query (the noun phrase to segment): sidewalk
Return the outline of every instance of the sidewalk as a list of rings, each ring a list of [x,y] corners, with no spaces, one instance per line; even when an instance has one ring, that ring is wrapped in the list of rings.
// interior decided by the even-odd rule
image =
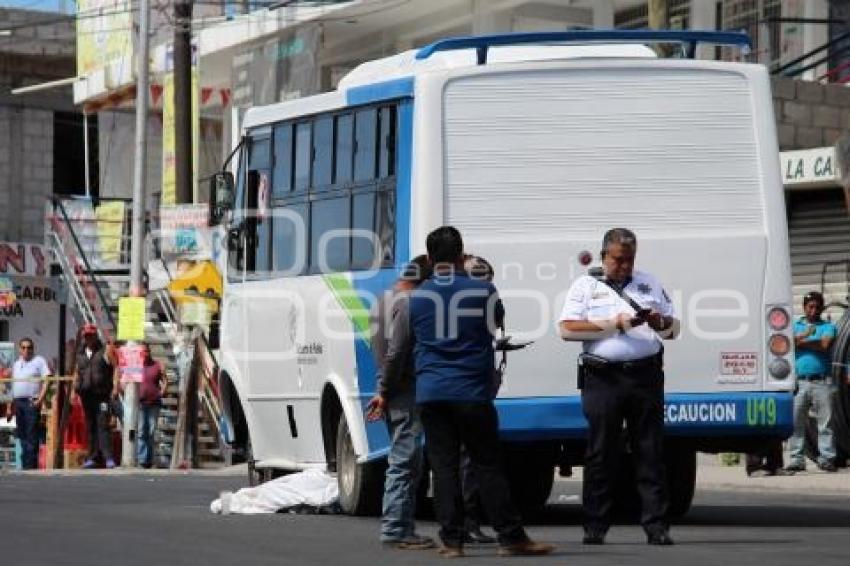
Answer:
[[[719,456],[712,454],[698,454],[697,489],[774,492],[819,495],[850,495],[850,469],[840,469],[835,473],[829,473],[819,470],[813,462],[809,461],[805,472],[789,476],[748,477],[744,467],[744,457],[741,455],[741,463],[735,466],[725,466],[721,464]]]

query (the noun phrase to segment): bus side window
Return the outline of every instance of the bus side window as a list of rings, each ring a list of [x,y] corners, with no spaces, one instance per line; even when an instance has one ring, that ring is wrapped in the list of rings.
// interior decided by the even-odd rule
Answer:
[[[231,227],[236,228],[241,225],[245,217],[244,208],[247,152],[240,149],[236,180],[236,195],[232,219],[231,223]],[[230,270],[239,271],[244,270],[244,250],[234,242],[228,244],[228,257]]]
[[[294,175],[294,188],[296,192],[303,192],[307,190],[310,184],[310,175],[312,159],[312,124],[309,122],[302,122],[295,125],[295,152]]]
[[[272,183],[273,181],[273,196],[276,198],[282,198],[287,196],[291,193],[293,186],[293,128],[292,124],[286,123],[274,127],[273,149],[274,153]]]
[[[353,150],[354,146],[353,135],[353,116],[350,114],[342,114],[335,118],[335,154],[334,185],[341,186],[350,183],[352,179],[353,163]]]
[[[311,244],[310,257],[310,273],[324,273],[348,270],[350,264],[349,251],[350,236],[349,232],[350,206],[350,197],[346,195],[341,197],[329,198],[311,202],[310,211],[310,240]]]
[[[371,108],[357,111],[355,117],[355,155],[354,178],[355,182],[371,181],[376,177],[377,121],[377,109]]]
[[[277,208],[273,221],[273,270],[280,276],[295,276],[304,273],[307,259],[307,244],[309,231],[308,218],[308,203],[288,205],[284,208]]]
[[[385,107],[380,110],[379,120],[380,126],[379,151],[379,167],[378,174],[379,178],[385,178],[395,174],[396,138],[396,114],[395,107]]]
[[[313,136],[314,157],[312,173],[312,180],[311,187],[315,189],[319,189],[331,186],[332,178],[333,142],[333,130],[334,122],[332,116],[326,116],[317,119],[314,123]]]
[[[250,145],[245,205],[246,220],[245,225],[246,234],[245,270],[249,272],[264,272],[269,270],[270,256],[271,219],[269,213],[269,206],[271,195],[271,154],[271,142],[269,138],[254,139]]]
[[[388,190],[380,190],[377,195],[375,230],[380,250],[380,255],[378,261],[382,262],[383,266],[393,265],[395,259],[394,255],[396,207],[395,194],[394,190],[390,189]]]

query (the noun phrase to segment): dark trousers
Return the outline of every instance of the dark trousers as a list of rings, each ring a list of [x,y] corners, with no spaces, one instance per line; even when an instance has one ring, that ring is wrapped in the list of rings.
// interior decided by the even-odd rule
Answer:
[[[465,527],[467,531],[477,531],[485,521],[480,496],[480,488],[479,483],[472,468],[471,462],[465,448],[462,448],[460,466],[461,464],[461,479],[464,507],[464,513]]]
[[[665,528],[668,503],[663,455],[663,371],[650,368],[642,371],[589,370],[582,392],[582,408],[589,425],[583,487],[583,503],[585,518],[585,530],[603,533],[609,528],[615,482],[622,455],[623,422],[626,422],[627,438],[635,459],[637,485],[642,505],[641,522],[647,532]]]
[[[783,456],[782,441],[778,439],[767,441],[758,451],[746,454],[746,470],[748,475],[758,470],[765,470],[772,473],[783,467]]]
[[[441,527],[439,535],[444,545],[455,547],[462,546],[465,533],[463,501],[460,470],[461,447],[465,446],[474,473],[479,482],[481,499],[486,514],[497,533],[500,544],[509,545],[527,540],[520,518],[511,501],[508,484],[502,469],[497,413],[491,401],[483,402],[434,402],[421,404],[421,417],[425,432],[427,450],[434,477],[436,517]]]
[[[39,446],[38,433],[38,427],[40,416],[39,410],[30,398],[15,398],[14,403],[16,426],[16,434],[20,442],[22,454],[22,468],[26,470],[37,469],[38,465],[38,450]]]
[[[83,393],[80,397],[84,412],[88,434],[88,460],[95,460],[100,454],[104,460],[112,459],[111,438],[109,423],[110,414],[109,409],[110,401],[108,397]]]

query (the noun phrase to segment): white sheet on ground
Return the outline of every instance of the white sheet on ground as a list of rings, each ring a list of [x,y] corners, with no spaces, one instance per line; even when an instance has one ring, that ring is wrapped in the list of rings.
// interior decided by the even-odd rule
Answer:
[[[281,477],[254,487],[240,489],[236,493],[224,492],[221,498],[214,500],[210,506],[211,512],[218,514],[252,514],[275,513],[281,510],[301,505],[320,507],[330,505],[338,500],[338,487],[337,480],[322,470],[309,469],[301,472]]]

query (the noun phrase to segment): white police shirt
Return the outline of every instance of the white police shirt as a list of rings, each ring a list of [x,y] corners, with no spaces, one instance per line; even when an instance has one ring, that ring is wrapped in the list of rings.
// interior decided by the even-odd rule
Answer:
[[[585,275],[574,281],[567,294],[560,321],[571,320],[611,320],[619,314],[635,315],[635,310],[609,286],[593,277]],[[611,361],[629,361],[648,357],[657,353],[661,347],[661,338],[646,324],[641,324],[623,333],[618,333],[596,340],[583,341],[583,351]],[[642,307],[657,311],[666,316],[675,316],[675,311],[669,298],[658,280],[648,273],[635,270],[630,281],[624,291],[633,301]]]
[[[41,382],[33,379],[47,376],[51,373],[47,363],[43,357],[36,355],[32,359],[28,360],[19,357],[13,366],[12,379],[12,393],[14,398],[35,398],[39,394],[41,387]]]

